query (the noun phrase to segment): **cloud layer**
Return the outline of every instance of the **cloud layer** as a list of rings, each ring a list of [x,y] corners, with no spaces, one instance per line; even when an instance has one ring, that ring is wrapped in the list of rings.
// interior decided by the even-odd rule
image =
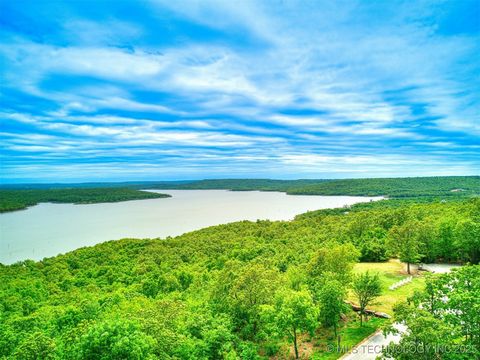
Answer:
[[[366,1],[311,2],[257,1],[154,1],[89,2],[21,1],[2,2],[0,55],[1,97],[0,128],[2,182],[211,178],[216,177],[272,177],[276,178],[405,176],[478,174],[480,169],[480,47],[479,2],[471,1],[370,2]]]

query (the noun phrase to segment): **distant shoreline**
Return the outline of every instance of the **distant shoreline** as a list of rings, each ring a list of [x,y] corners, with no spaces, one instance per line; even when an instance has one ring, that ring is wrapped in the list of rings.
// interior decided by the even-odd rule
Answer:
[[[7,190],[0,190],[0,213],[24,210],[40,203],[59,203],[82,204],[108,203],[135,200],[163,198],[171,197],[170,195],[150,192],[135,189],[115,188],[91,188],[87,189],[79,188],[73,188],[69,189],[43,189]]]
[[[462,199],[471,197],[480,196],[480,176],[447,176],[441,177],[372,178],[358,179],[338,179],[334,180],[320,179],[279,180],[267,179],[224,179],[177,181],[156,181],[134,182],[66,184],[23,184],[1,185],[0,190],[0,212],[6,212],[25,209],[40,202],[77,203],[96,203],[146,199],[162,197],[162,194],[140,191],[146,189],[181,190],[219,190],[242,191],[276,191],[294,195],[353,196],[382,196],[389,199],[417,201],[425,201],[449,199]]]

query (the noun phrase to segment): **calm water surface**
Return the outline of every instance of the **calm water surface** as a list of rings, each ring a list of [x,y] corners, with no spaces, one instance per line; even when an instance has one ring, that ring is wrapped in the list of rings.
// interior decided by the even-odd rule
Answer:
[[[186,232],[209,226],[241,220],[269,219],[274,220],[291,220],[296,215],[307,211],[325,208],[340,207],[379,198],[340,196],[296,196],[278,192],[261,192],[257,191],[237,192],[222,190],[154,190],[158,192],[170,194],[172,198],[155,199],[110,203],[80,205],[43,203],[22,211],[0,214],[0,263],[9,264],[20,260],[31,259],[37,260],[73,250],[80,247],[92,245],[109,240],[124,238],[154,238],[179,235]]]

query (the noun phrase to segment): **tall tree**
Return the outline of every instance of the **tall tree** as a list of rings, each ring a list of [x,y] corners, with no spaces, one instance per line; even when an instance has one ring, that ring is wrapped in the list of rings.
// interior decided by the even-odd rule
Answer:
[[[457,257],[457,253],[455,245],[455,233],[456,219],[452,217],[446,217],[439,223],[437,234],[436,233],[438,244],[439,254],[442,259],[446,261],[450,261]]]
[[[337,329],[341,316],[346,310],[346,306],[345,302],[346,292],[345,287],[341,283],[336,280],[327,280],[319,293],[318,298],[320,305],[320,317],[321,321],[324,326],[333,326],[335,336],[337,336]]]
[[[55,359],[55,344],[54,340],[48,337],[44,334],[40,332],[34,332],[23,341],[17,349],[14,355],[14,359],[31,360],[42,360]]]
[[[396,321],[404,324],[408,327],[409,331],[403,334],[399,343],[391,342],[383,351],[383,358],[389,359],[393,358],[399,360],[420,360],[443,359],[454,359],[457,357],[448,357],[449,353],[446,351],[454,349],[455,343],[455,339],[452,326],[441,319],[435,317],[428,311],[414,306],[410,306],[405,303],[402,303],[395,306],[394,311]],[[385,332],[396,332],[396,328],[388,327]],[[468,354],[467,357],[458,357],[458,359],[468,359]]]
[[[389,243],[392,253],[397,253],[401,261],[407,263],[407,270],[408,274],[411,274],[411,264],[417,264],[422,257],[420,250],[421,246],[419,234],[419,222],[416,220],[410,220],[400,226],[393,226],[389,233]]]
[[[422,254],[424,261],[431,262],[435,262],[439,255],[440,251],[437,237],[437,225],[434,219],[427,217],[421,221],[417,222],[417,236],[419,251]]]
[[[387,249],[385,245],[387,234],[386,230],[380,227],[376,227],[363,232],[362,236],[355,239],[354,237],[354,242],[360,250],[361,254],[360,261],[365,262],[380,262],[388,260]]]
[[[467,343],[475,347],[480,359],[480,266],[465,266],[442,276],[439,280],[442,285],[445,313],[444,317],[447,322],[459,327]]]
[[[456,244],[462,259],[463,260],[471,262],[473,264],[478,264],[480,260],[480,223],[474,221],[470,219],[463,219],[456,225],[455,232]]]
[[[298,337],[303,332],[309,332],[313,335],[317,321],[318,311],[313,302],[311,293],[307,290],[302,290],[298,291],[292,290],[287,290],[278,295],[274,306],[263,306],[263,314],[265,321],[273,327],[273,331],[287,336],[294,346],[295,359],[299,359],[298,344]]]
[[[248,263],[246,266],[240,263],[232,262],[224,270],[217,280],[217,284],[214,295],[215,299],[222,303],[222,310],[229,312],[235,320],[237,328],[241,329],[243,336],[252,339],[257,335],[259,323],[260,310],[260,306],[272,303],[280,280],[278,270],[271,269],[260,263]]]
[[[378,274],[371,274],[367,271],[354,277],[353,284],[353,291],[358,301],[360,309],[360,318],[361,324],[363,327],[363,316],[365,312],[366,307],[377,297],[381,295],[381,282]]]
[[[351,283],[353,266],[358,260],[360,253],[351,243],[340,244],[336,243],[329,243],[317,251],[311,260],[308,267],[309,276],[311,285],[315,293],[319,290],[317,289],[322,286],[323,281],[327,278],[336,280],[345,286]]]
[[[401,303],[394,308],[396,322],[405,323],[409,330],[402,338],[398,345],[390,344],[385,355],[402,360],[425,359],[480,359],[480,266],[466,266],[438,276],[432,277],[428,280],[426,289],[416,294],[409,303]],[[404,351],[412,348],[420,351]]]
[[[87,360],[133,359],[131,360],[153,359],[153,349],[155,342],[153,338],[147,335],[140,330],[138,325],[133,322],[126,320],[108,320],[97,324],[89,328],[88,332],[81,337],[77,345],[76,353],[78,357]]]

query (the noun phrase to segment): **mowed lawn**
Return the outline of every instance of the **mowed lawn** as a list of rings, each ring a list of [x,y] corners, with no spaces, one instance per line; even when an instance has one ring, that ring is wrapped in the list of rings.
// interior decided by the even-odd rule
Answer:
[[[414,293],[415,290],[423,289],[425,282],[425,278],[421,273],[418,275],[413,275],[413,281],[394,290],[389,290],[389,287],[393,284],[409,276],[405,271],[405,264],[404,264],[397,260],[389,260],[391,261],[380,263],[357,263],[354,268],[354,273],[361,273],[367,271],[371,273],[378,273],[382,283],[382,295],[376,299],[372,305],[368,306],[368,308],[376,311],[384,312],[391,315],[393,314],[393,307],[397,302],[405,300]],[[348,299],[357,304],[354,294],[350,291]]]

